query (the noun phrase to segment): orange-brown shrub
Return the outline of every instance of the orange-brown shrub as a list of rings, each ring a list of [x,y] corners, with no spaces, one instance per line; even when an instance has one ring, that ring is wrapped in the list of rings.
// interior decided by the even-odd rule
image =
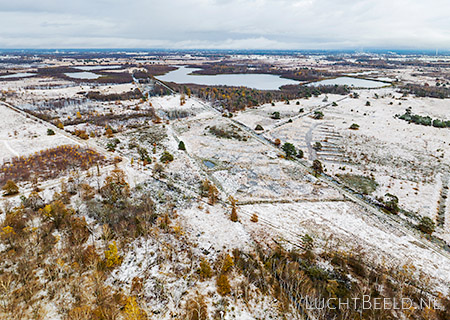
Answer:
[[[12,158],[11,161],[0,166],[0,185],[3,185],[7,180],[22,181],[29,180],[33,175],[45,180],[58,177],[61,173],[73,168],[79,168],[85,170],[98,163],[106,163],[105,158],[95,151],[90,149],[72,145],[63,145],[51,149],[43,150],[27,157],[22,156]]]

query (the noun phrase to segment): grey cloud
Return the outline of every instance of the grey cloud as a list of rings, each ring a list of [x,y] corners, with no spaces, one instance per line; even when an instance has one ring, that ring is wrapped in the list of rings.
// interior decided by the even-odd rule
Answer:
[[[307,49],[312,48],[393,47],[450,48],[450,21],[446,16],[450,9],[450,2],[442,0],[417,1],[411,0],[259,0],[185,0],[181,1],[171,0],[162,1],[148,0],[87,0],[67,1],[41,0],[37,1],[25,0],[6,1],[0,0],[0,47],[87,47],[133,47],[238,48]]]

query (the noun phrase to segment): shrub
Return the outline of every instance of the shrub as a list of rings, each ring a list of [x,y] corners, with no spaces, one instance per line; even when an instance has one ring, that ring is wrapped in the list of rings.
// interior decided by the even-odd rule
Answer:
[[[74,214],[73,210],[67,209],[63,202],[58,200],[59,201],[53,201],[51,204],[47,205],[42,209],[40,209],[41,214],[51,221],[52,221],[55,227],[58,228],[67,222],[68,222],[69,217],[70,217]]]
[[[366,106],[370,106],[371,105],[369,101],[366,101],[365,107]]]
[[[71,244],[76,245],[80,245],[84,243],[88,240],[89,236],[89,230],[86,221],[84,217],[78,218],[80,217],[72,217],[71,222],[70,220],[69,240]]]
[[[297,152],[295,146],[292,144],[287,142],[285,142],[282,148],[286,155],[286,158],[292,158]]]
[[[332,105],[334,107],[338,106],[339,105],[335,102],[333,102]]]
[[[122,258],[118,253],[117,243],[114,240],[113,242],[109,244],[108,248],[109,249],[104,252],[105,258],[106,267],[109,268],[113,268],[116,266],[120,265],[122,262]]]
[[[306,234],[301,237],[302,243],[303,248],[306,250],[312,250],[314,246],[314,241],[312,237],[308,234]]]
[[[234,198],[230,196],[229,200],[230,200],[232,208],[231,212],[230,219],[232,222],[238,222],[238,218],[236,204],[236,200]]]
[[[256,223],[257,223],[259,219],[257,214],[256,213],[251,216],[251,220],[249,221]]]
[[[182,141],[180,141],[178,145],[178,149],[184,151],[186,151],[185,143]]]
[[[220,295],[224,296],[229,294],[231,291],[231,287],[229,283],[228,278],[226,275],[227,274],[222,274],[217,277],[216,282],[217,291]]]
[[[427,217],[422,217],[417,227],[418,227],[419,230],[427,234],[431,235],[435,230],[435,224],[431,218]]]
[[[160,156],[160,161],[164,163],[166,163],[170,162],[174,160],[174,156],[167,151],[164,151],[161,157]]]
[[[87,184],[81,184],[80,187],[80,192],[82,200],[86,201],[89,200],[93,199],[95,195],[95,189],[89,185]]]
[[[91,308],[88,306],[78,306],[80,307],[75,307],[72,309],[68,311],[67,319],[70,320],[78,320],[91,319],[92,313]]]
[[[297,158],[302,159],[304,156],[304,152],[300,149],[299,149],[296,156]]]
[[[201,263],[200,261],[200,266],[198,270],[199,276],[200,274],[201,279],[207,279],[211,277],[212,275],[212,269],[209,263],[206,259],[202,258]]]
[[[314,150],[319,151],[322,149],[322,144],[319,142],[315,142],[314,146],[313,147]]]
[[[3,191],[5,196],[14,195],[19,193],[19,189],[17,185],[16,185],[14,181],[10,180],[8,180],[2,188]]]
[[[44,207],[45,203],[41,196],[36,192],[34,190],[29,196],[29,197],[23,200],[23,203],[25,207],[28,207],[35,211],[36,211],[41,208]]]
[[[225,254],[221,259],[220,263],[221,265],[221,273],[226,273],[231,270],[231,269],[234,265],[233,259],[229,254]]]
[[[398,197],[392,194],[388,193],[386,193],[385,196],[384,205],[385,209],[392,213],[398,213],[399,209],[398,204]]]
[[[138,155],[139,153],[140,160],[146,164],[151,162],[152,161],[150,157],[147,149],[142,147],[138,147],[137,149]]]
[[[54,135],[55,135],[55,134],[54,130],[53,130],[49,128],[48,130],[47,128],[47,135],[51,136]]]
[[[314,173],[316,176],[322,174],[323,172],[323,168],[322,164],[319,159],[318,161],[317,159],[313,161],[312,170],[313,168]]]
[[[159,163],[155,163],[155,164],[152,171],[153,175],[154,175],[159,178],[163,178],[164,176],[164,166]]]
[[[186,306],[186,314],[184,319],[189,320],[205,320],[209,319],[208,317],[207,306],[204,300],[203,296],[199,295],[194,299],[191,299],[187,301]]]
[[[272,119],[273,119],[277,120],[281,118],[280,113],[281,112],[275,111],[277,112],[273,112],[272,115]]]
[[[214,205],[217,200],[219,192],[215,185],[210,182],[209,180],[205,179],[202,183],[200,188],[201,194],[204,198],[205,197],[207,196],[209,199],[208,203],[211,205]]]
[[[81,139],[85,140],[89,139],[89,135],[87,134],[85,130],[82,130],[76,129],[72,134],[80,138]]]
[[[112,138],[114,133],[111,127],[107,127],[105,130],[105,134],[108,138]]]
[[[103,198],[105,203],[109,205],[118,207],[122,208],[127,199],[130,194],[130,189],[128,184],[125,179],[125,173],[116,167],[111,173],[105,180],[105,185],[100,189],[100,193]]]
[[[126,301],[126,303],[124,309],[125,320],[144,320],[148,319],[147,315],[144,310],[141,309],[136,301],[136,297],[129,297]]]
[[[349,129],[354,130],[358,130],[360,127],[358,124],[354,123],[349,127]]]
[[[248,137],[245,135],[241,129],[233,125],[231,125],[226,127],[220,126],[213,126],[209,128],[209,133],[219,138],[231,139],[235,139],[241,141],[247,141]]]
[[[324,118],[324,114],[320,111],[315,111],[313,115],[313,118],[319,120]]]
[[[108,151],[114,152],[118,144],[120,144],[120,140],[116,138],[115,139],[111,139],[107,142],[106,147]]]
[[[83,250],[82,248],[80,252],[79,253],[79,258],[82,265],[86,267],[94,265],[96,265],[100,258],[96,251],[94,246],[90,245]]]

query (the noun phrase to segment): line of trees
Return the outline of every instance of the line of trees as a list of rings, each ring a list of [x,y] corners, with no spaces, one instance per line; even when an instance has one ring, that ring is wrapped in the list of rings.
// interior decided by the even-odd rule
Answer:
[[[398,114],[397,117],[402,120],[403,120],[417,124],[427,126],[431,126],[439,128],[450,128],[450,120],[434,119],[433,119],[429,116],[422,116],[415,114],[411,113],[411,109],[408,108],[404,114],[400,116]]]

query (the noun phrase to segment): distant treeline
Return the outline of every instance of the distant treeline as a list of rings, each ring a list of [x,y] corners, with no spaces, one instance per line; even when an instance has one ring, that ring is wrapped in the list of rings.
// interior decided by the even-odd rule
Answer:
[[[400,88],[400,91],[405,94],[413,94],[417,96],[418,97],[427,97],[443,99],[448,98],[450,97],[450,88],[445,87],[441,86],[434,86],[422,85],[412,84],[408,84]]]
[[[140,90],[136,88],[136,89],[126,92],[121,93],[103,94],[98,91],[91,91],[85,94],[88,99],[100,101],[109,101],[128,100],[144,98]]]
[[[228,74],[269,74],[278,75],[285,78],[301,81],[316,81],[324,78],[337,76],[340,74],[309,68],[298,68],[291,70],[284,70],[269,64],[231,64],[226,61],[220,63],[197,65],[192,65],[189,67],[202,68],[192,73],[197,74],[207,75]]]
[[[170,66],[166,65],[145,65],[144,68],[147,69],[147,75],[152,76],[156,76],[163,75],[169,72],[177,69],[177,67]]]

